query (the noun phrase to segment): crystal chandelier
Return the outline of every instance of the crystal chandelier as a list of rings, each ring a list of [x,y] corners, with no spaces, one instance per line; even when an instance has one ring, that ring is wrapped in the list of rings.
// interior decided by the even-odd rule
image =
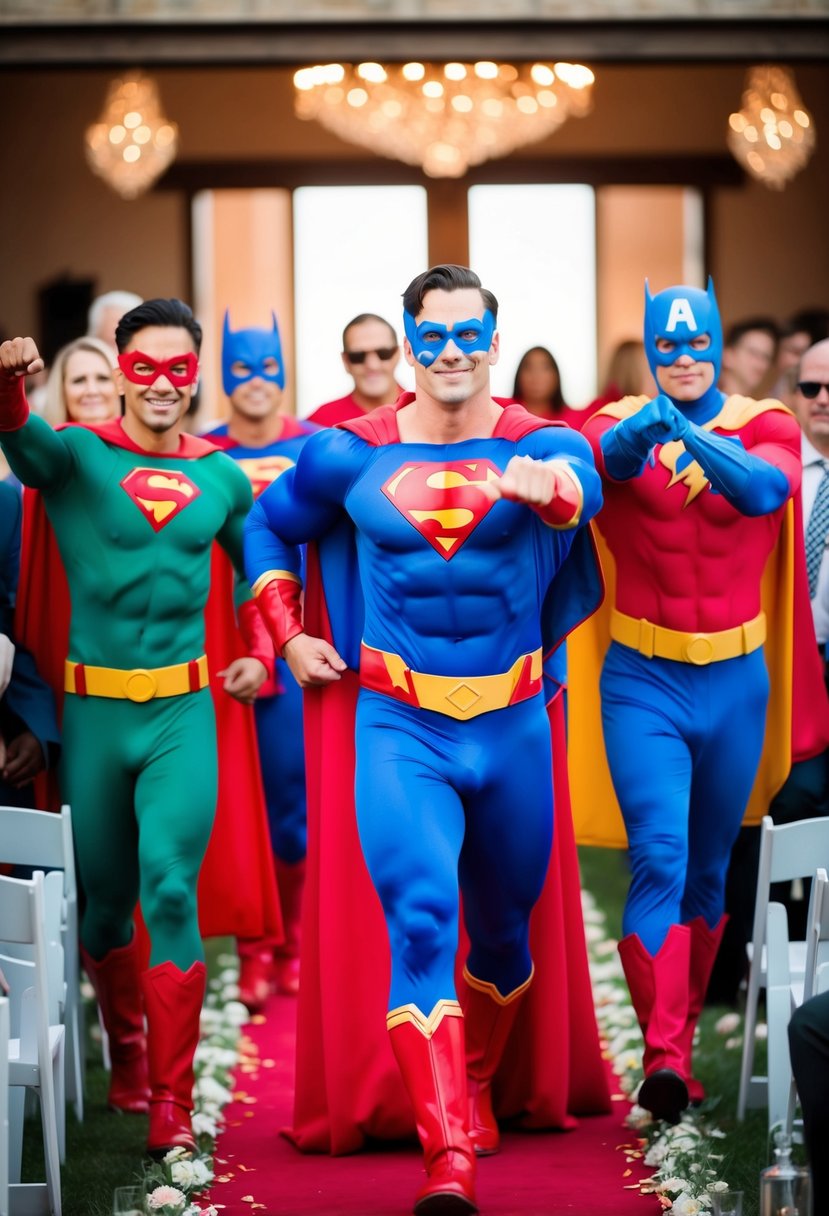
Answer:
[[[164,118],[155,81],[137,73],[111,83],[101,120],[87,128],[85,139],[87,160],[94,173],[101,177],[124,199],[133,199],[147,189],[172,162],[176,154],[178,134],[176,125]]]
[[[318,65],[295,72],[296,114],[302,119],[315,119],[340,137],[380,154],[419,166],[430,177],[461,177],[471,165],[508,154],[517,147],[545,138],[571,116],[582,116],[590,110],[594,74],[585,66],[570,63],[509,65],[491,62],[431,64],[415,63],[387,66],[376,63]]]
[[[753,176],[771,188],[782,190],[788,180],[805,166],[815,146],[814,120],[802,104],[792,74],[782,67],[766,65],[752,68],[749,72],[740,110],[729,117],[728,146],[735,158]]]

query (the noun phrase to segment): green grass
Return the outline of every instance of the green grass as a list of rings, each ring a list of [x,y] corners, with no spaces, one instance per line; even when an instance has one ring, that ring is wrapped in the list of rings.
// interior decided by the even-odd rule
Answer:
[[[148,1122],[148,1117],[116,1114],[107,1108],[109,1074],[103,1068],[100,1044],[88,1033],[85,1105],[84,1123],[79,1125],[71,1108],[67,1110],[67,1159],[61,1170],[63,1210],[64,1216],[112,1216],[113,1190],[140,1180]],[[45,1178],[39,1116],[27,1124],[24,1134],[23,1175],[23,1181],[39,1181]],[[219,954],[233,951],[233,943],[228,939],[215,939],[206,943],[208,975],[214,975],[218,969],[216,961]],[[87,1030],[96,1019],[93,1008],[87,1010]]]
[[[115,1115],[106,1108],[108,1077],[101,1064],[100,1045],[90,1041],[87,1069],[86,1118],[79,1126],[70,1110],[67,1115],[67,1161],[62,1171],[64,1216],[110,1216],[114,1188],[134,1182],[141,1173],[147,1126],[146,1117]],[[700,1024],[700,1044],[696,1054],[697,1071],[710,1096],[706,1109],[708,1120],[727,1134],[714,1148],[725,1155],[720,1174],[732,1187],[744,1190],[744,1216],[758,1216],[759,1173],[769,1161],[765,1110],[750,1111],[744,1123],[738,1125],[735,1116],[740,1063],[740,1049],[725,1050],[725,1040],[713,1027],[727,1007],[713,1007],[705,1009]],[[621,851],[586,848],[579,851],[583,883],[605,912],[608,934],[617,939],[621,933],[621,913],[629,881],[625,854]],[[28,1126],[24,1142],[24,1179],[35,1180],[44,1178],[39,1122]],[[232,949],[232,943],[226,939],[208,942],[208,971],[215,975],[218,955]],[[643,1199],[643,1214],[649,1210],[649,1202]]]

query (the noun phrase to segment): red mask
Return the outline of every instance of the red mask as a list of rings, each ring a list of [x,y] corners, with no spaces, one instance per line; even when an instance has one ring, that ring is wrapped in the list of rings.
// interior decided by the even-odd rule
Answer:
[[[157,360],[140,351],[133,351],[118,355],[118,364],[123,373],[131,382],[151,386],[163,374],[175,388],[180,388],[192,384],[197,377],[199,364],[197,355],[191,352],[174,356],[164,361]],[[135,371],[136,364],[146,365],[152,369],[149,373],[140,374]],[[183,366],[184,370],[172,370]]]

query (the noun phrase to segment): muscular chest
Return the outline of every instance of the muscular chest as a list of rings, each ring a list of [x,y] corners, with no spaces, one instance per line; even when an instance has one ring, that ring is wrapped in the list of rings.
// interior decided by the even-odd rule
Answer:
[[[409,460],[406,448],[398,447],[371,462],[347,496],[346,506],[365,545],[381,560],[391,564],[401,560],[419,559],[424,569],[432,570],[434,578],[451,579],[477,552],[509,549],[520,543],[521,519],[527,510],[505,502],[494,502],[484,488],[500,476],[512,452],[500,451],[502,445],[493,444],[482,450],[469,452],[468,457],[421,458],[415,449]]]
[[[183,559],[192,554],[200,554],[208,550],[228,511],[227,497],[216,486],[205,461],[143,459],[129,452],[112,449],[85,471],[87,475],[75,485],[62,514],[76,532],[82,530],[102,547],[133,553],[146,550],[150,561],[160,560],[164,553]]]

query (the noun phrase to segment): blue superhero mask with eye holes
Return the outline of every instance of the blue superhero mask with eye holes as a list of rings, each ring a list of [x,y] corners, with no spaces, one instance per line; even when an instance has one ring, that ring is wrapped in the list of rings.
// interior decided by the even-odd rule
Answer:
[[[417,324],[413,316],[404,309],[404,330],[417,362],[426,367],[430,366],[442,353],[450,339],[462,353],[469,354],[475,351],[488,351],[491,346],[496,324],[493,314],[488,308],[481,319],[473,318],[458,322],[450,329],[441,323],[424,320]]]
[[[652,296],[646,280],[645,287],[644,344],[649,364],[655,376],[657,367],[671,366],[681,355],[688,355],[695,362],[713,363],[715,370],[715,384],[719,378],[722,355],[722,327],[712,279],[709,275],[707,291],[687,286],[674,286]],[[710,344],[705,350],[694,350],[690,342],[703,335],[709,335]],[[662,337],[675,344],[674,349],[668,352],[657,351],[656,340]]]
[[[224,391],[230,398],[237,387],[256,377],[275,383],[281,390],[286,385],[280,335],[276,315],[272,312],[272,329],[253,328],[231,331],[229,310],[226,310],[224,318],[222,353],[222,379]],[[249,370],[241,375],[231,369],[238,363],[244,364]],[[266,364],[271,360],[276,362],[276,370]]]

